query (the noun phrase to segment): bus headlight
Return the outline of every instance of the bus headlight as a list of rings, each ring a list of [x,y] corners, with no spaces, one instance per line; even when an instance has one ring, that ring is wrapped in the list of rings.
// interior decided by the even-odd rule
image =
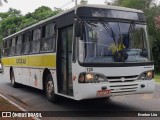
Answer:
[[[78,79],[79,83],[93,83],[102,82],[106,82],[107,80],[106,76],[102,75],[104,74],[96,73],[80,73],[79,77],[79,81]]]
[[[153,78],[153,72],[152,71],[148,71],[147,73],[146,71],[146,78],[151,79]]]
[[[89,73],[87,74],[86,75],[86,80],[93,80],[94,77],[93,74]]]
[[[146,80],[152,80],[150,79],[154,78],[154,71],[148,71],[143,73],[139,76],[138,80],[139,79]]]

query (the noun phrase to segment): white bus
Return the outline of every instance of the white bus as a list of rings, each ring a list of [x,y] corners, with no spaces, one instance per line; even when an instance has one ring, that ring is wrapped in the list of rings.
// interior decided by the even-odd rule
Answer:
[[[12,86],[15,87],[18,83],[33,87],[38,89],[45,90],[47,99],[52,102],[56,102],[59,96],[62,96],[76,100],[98,98],[102,98],[119,95],[146,93],[152,93],[155,87],[154,76],[154,63],[152,60],[147,31],[146,20],[142,11],[138,10],[115,6],[99,5],[81,5],[76,7],[26,28],[5,38],[3,42],[3,57],[2,59],[3,73],[8,76],[11,81]]]

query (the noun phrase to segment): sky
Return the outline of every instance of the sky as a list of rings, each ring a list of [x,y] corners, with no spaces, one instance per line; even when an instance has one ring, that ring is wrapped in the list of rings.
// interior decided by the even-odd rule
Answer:
[[[21,12],[23,15],[29,13],[27,12],[32,12],[37,8],[41,6],[47,6],[51,8],[52,9],[54,9],[54,7],[58,8],[67,9],[73,7],[75,4],[75,2],[71,2],[75,0],[8,0],[8,3],[4,3],[3,0],[2,0],[3,6],[0,6],[0,12],[4,12],[9,11],[7,10],[11,7],[21,11]],[[104,4],[105,0],[98,0],[98,3],[97,0],[88,0],[88,3],[93,4]],[[79,4],[80,1],[81,0],[77,0]],[[107,1],[111,1],[113,0],[109,0]]]
[[[7,10],[11,7],[21,11],[22,14],[27,14],[28,12],[32,12],[37,8],[41,6],[47,6],[51,8],[52,9],[56,8],[54,7],[58,8],[67,9],[73,7],[75,4],[75,2],[71,2],[75,0],[8,0],[8,3],[4,3],[3,1],[3,6],[0,6],[0,12],[4,12],[9,11]],[[97,0],[88,0],[88,3],[93,4],[104,4],[105,0],[98,0],[98,3]],[[78,4],[80,1],[81,0],[78,0]]]
[[[0,6],[0,12],[4,12],[8,11],[9,8],[14,8],[18,10],[20,10],[23,15],[27,14],[28,12],[32,12],[37,8],[41,6],[47,6],[51,8],[51,9],[58,8],[67,9],[72,7],[76,4],[73,2],[71,2],[75,0],[8,0],[8,3],[4,3],[3,0],[2,0],[3,6]],[[91,4],[105,4],[103,3],[107,0],[88,0],[88,3]],[[108,0],[108,2],[114,1],[112,0]],[[79,4],[80,1],[81,0],[77,0]],[[160,1],[160,0],[156,0],[159,1]]]

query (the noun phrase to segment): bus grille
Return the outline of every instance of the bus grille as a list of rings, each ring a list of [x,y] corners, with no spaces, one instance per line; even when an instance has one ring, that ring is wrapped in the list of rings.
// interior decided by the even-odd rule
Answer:
[[[136,92],[138,88],[138,84],[129,84],[127,85],[112,85],[110,86],[111,92],[112,93],[123,93]]]
[[[137,80],[138,76],[139,75],[136,75],[132,76],[126,76],[112,77],[106,77],[109,82],[112,83],[125,82],[132,82],[136,80]]]

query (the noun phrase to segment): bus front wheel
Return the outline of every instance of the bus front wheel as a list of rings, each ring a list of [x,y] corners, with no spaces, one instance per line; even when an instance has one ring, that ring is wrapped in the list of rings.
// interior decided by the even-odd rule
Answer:
[[[45,86],[45,90],[47,99],[52,102],[55,103],[58,101],[58,97],[55,93],[54,88],[54,84],[53,79],[51,74],[48,74],[46,79]]]
[[[13,70],[11,72],[11,83],[12,87],[16,88],[17,87],[17,83],[15,82],[15,78]]]

